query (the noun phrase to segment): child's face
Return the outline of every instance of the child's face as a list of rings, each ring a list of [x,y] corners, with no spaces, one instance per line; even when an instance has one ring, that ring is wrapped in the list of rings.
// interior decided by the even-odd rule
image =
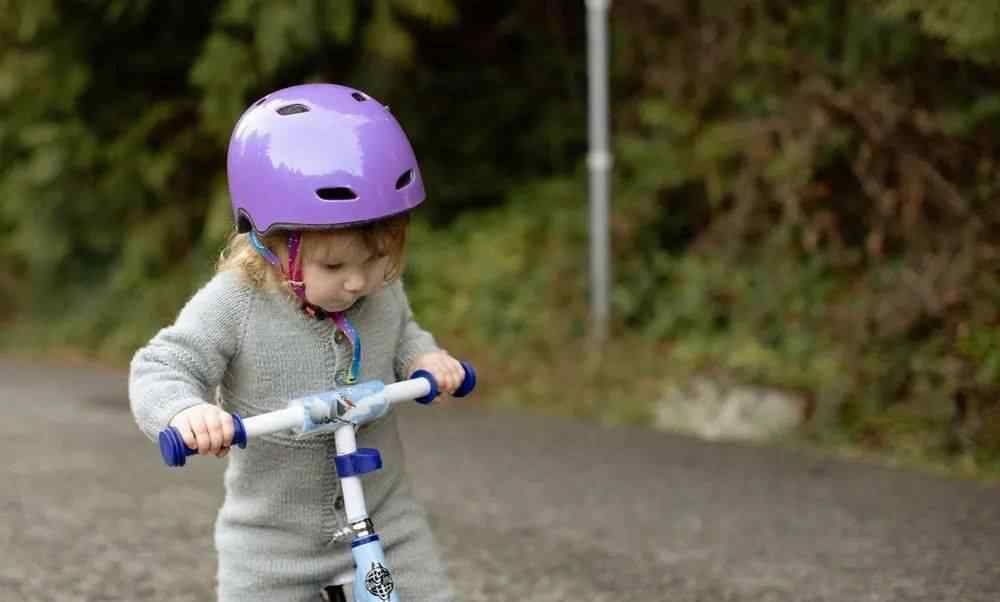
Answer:
[[[366,247],[361,234],[343,232],[309,239],[302,257],[302,275],[305,285],[306,300],[329,312],[343,311],[351,307],[358,299],[375,291],[384,284],[389,261],[388,257],[377,257]]]

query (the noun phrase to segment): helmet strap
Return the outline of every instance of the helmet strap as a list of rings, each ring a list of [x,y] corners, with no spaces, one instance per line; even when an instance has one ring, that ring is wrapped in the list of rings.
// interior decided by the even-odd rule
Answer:
[[[301,242],[301,234],[295,230],[288,234],[288,263],[287,270],[282,268],[280,258],[264,244],[252,229],[248,235],[249,240],[256,251],[269,263],[282,273],[297,296],[305,303],[305,287],[301,267],[297,261]]]
[[[297,231],[290,231],[288,237],[288,267],[287,271],[289,283],[296,295],[305,303],[305,286],[300,263],[297,261],[300,248],[301,234]]]
[[[262,257],[276,268],[280,269],[280,259],[260,240],[255,231],[251,230],[248,235],[248,238],[251,244],[254,248]]]

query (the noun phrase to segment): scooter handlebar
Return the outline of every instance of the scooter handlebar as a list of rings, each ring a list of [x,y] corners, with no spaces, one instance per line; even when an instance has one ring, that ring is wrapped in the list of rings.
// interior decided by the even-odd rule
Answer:
[[[171,426],[159,433],[158,440],[160,451],[165,464],[172,467],[181,467],[185,465],[187,456],[198,454],[198,449],[191,449],[186,445],[180,432],[176,427]],[[428,389],[426,394],[414,400],[420,403],[429,404],[439,395],[440,391],[436,380],[431,373],[424,370],[417,370],[411,375],[410,380],[423,379],[427,381]],[[469,394],[476,388],[476,373],[473,367],[468,362],[461,362],[465,372],[463,381],[453,395],[457,397],[463,397]],[[232,414],[234,425],[234,435],[231,444],[241,448],[245,448],[248,440],[247,431],[242,418],[236,414]],[[395,387],[404,383],[398,383],[388,387]],[[284,409],[277,412],[285,412]]]

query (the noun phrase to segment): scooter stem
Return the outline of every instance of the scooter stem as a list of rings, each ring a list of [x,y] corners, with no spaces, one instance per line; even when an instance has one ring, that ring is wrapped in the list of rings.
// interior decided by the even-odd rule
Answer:
[[[345,511],[348,524],[359,522],[368,518],[367,508],[360,475],[346,476],[342,475],[340,479]],[[336,430],[335,435],[336,452],[337,456],[346,456],[358,452],[355,429],[353,426],[347,426]]]
[[[373,534],[367,537],[356,540],[352,545],[352,552],[355,560],[356,570],[354,584],[354,598],[356,602],[400,602],[391,573],[386,565],[384,554],[378,535]]]

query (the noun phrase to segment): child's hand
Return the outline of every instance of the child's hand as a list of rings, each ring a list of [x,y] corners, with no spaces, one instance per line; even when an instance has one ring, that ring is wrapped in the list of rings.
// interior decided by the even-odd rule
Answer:
[[[211,453],[221,458],[228,453],[234,434],[234,425],[232,416],[213,404],[203,403],[183,410],[170,421],[170,425],[178,429],[187,447],[191,449],[197,449],[199,454],[204,455]]]
[[[441,392],[451,395],[460,386],[466,375],[461,363],[444,350],[421,354],[415,359],[410,372],[422,369],[427,371],[434,377]]]

